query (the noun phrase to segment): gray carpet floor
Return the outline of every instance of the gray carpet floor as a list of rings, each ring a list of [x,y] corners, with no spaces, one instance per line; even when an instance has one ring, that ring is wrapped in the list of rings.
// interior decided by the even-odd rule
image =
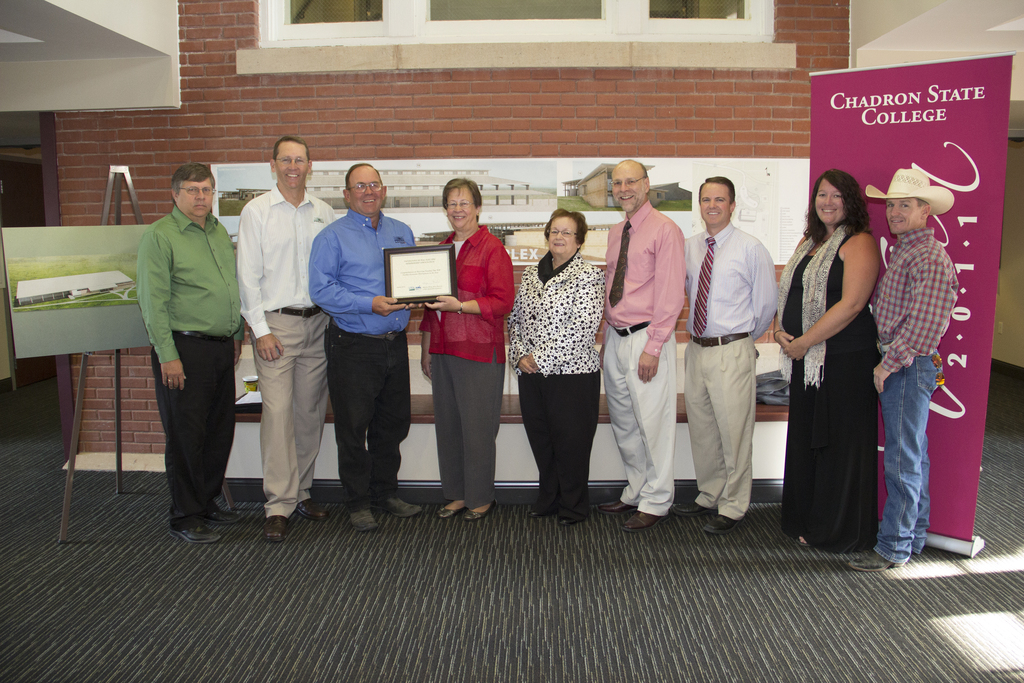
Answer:
[[[974,560],[929,548],[905,568],[869,576],[847,570],[841,557],[799,547],[779,531],[779,505],[755,505],[736,532],[722,539],[701,533],[699,520],[672,519],[645,534],[621,533],[622,520],[599,515],[574,528],[559,528],[553,518],[531,520],[525,506],[504,506],[479,524],[437,520],[434,506],[410,521],[386,517],[373,535],[353,532],[338,506],[326,522],[295,521],[286,543],[273,545],[261,541],[262,506],[240,503],[245,522],[225,529],[222,542],[209,546],[190,546],[168,535],[166,485],[162,474],[126,473],[127,494],[115,495],[112,473],[77,473],[69,544],[56,544],[64,479],[54,382],[39,383],[0,397],[0,658],[0,681],[64,682],[111,681],[369,681],[554,681],[1024,681],[1024,526],[1021,521],[1024,451],[1024,382],[993,374],[976,531],[988,547]]]

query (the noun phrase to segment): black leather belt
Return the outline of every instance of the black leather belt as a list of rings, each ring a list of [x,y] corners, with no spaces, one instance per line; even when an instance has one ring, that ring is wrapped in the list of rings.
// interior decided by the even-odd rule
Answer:
[[[318,306],[314,306],[310,308],[289,308],[291,307],[282,308],[270,311],[270,312],[296,316],[304,319],[307,318],[312,317],[322,312],[322,309]]]
[[[637,332],[646,328],[650,325],[650,321],[640,323],[631,327],[625,328],[623,329],[612,327],[621,337],[626,337],[633,333]]]
[[[735,333],[718,337],[690,337],[692,341],[703,347],[723,346],[732,342],[740,340],[749,337],[749,333]]]
[[[331,318],[329,325],[336,328],[341,332],[349,335],[366,337],[376,339],[380,339],[388,341],[392,341],[405,333],[405,331],[394,331],[383,334],[378,334],[356,333],[347,331],[337,325],[333,318]]]
[[[221,342],[231,341],[233,338],[230,336],[213,336],[198,332],[192,331],[172,331],[172,334],[178,334],[208,341]]]
[[[383,334],[369,334],[363,333],[359,335],[362,336],[377,339],[382,339],[387,341],[391,341],[395,339],[400,335],[404,334],[404,331],[394,331]]]

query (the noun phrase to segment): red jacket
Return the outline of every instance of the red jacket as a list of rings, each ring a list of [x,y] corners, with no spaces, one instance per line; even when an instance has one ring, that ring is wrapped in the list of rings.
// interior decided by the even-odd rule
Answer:
[[[456,261],[458,299],[464,302],[476,299],[482,314],[477,315],[442,312],[440,322],[435,311],[425,310],[419,330],[430,333],[429,354],[446,354],[481,362],[505,362],[504,316],[511,311],[515,293],[511,260],[502,243],[484,225],[463,244]],[[454,239],[454,232],[441,243],[450,244]]]

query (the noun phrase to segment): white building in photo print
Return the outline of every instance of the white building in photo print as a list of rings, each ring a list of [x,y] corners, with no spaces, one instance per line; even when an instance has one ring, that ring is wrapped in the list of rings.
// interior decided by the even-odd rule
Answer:
[[[22,281],[18,282],[15,300],[15,306],[23,306],[64,299],[73,299],[84,296],[125,290],[134,286],[135,282],[121,271],[107,271],[103,272]]]

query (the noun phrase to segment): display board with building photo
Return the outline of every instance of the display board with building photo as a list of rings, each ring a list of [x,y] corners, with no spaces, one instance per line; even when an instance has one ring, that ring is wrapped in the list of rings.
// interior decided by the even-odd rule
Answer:
[[[466,176],[479,184],[483,201],[480,222],[503,241],[515,265],[535,264],[547,251],[542,229],[555,208],[583,212],[591,229],[583,250],[584,257],[597,264],[604,264],[608,230],[624,219],[611,194],[611,174],[619,159],[595,158],[536,158],[528,159],[473,159],[391,160],[374,162],[388,191],[383,211],[409,224],[421,244],[439,243],[451,231],[440,201],[444,185],[453,178]],[[694,199],[701,182],[710,175],[724,175],[733,179],[737,187],[736,225],[760,237],[777,263],[786,263],[803,230],[809,187],[807,159],[700,159],[640,158],[648,173],[651,185],[649,195],[652,205],[672,218],[688,236],[703,229]],[[268,163],[214,164],[218,198],[214,212],[232,235],[237,235],[238,218],[245,203],[272,188],[275,178]],[[347,210],[344,199],[345,173],[356,160],[314,160],[307,183],[308,191],[332,205],[339,214]]]
[[[146,225],[4,228],[2,234],[16,358],[22,358],[146,346],[149,342],[137,303],[135,283],[138,245]]]

